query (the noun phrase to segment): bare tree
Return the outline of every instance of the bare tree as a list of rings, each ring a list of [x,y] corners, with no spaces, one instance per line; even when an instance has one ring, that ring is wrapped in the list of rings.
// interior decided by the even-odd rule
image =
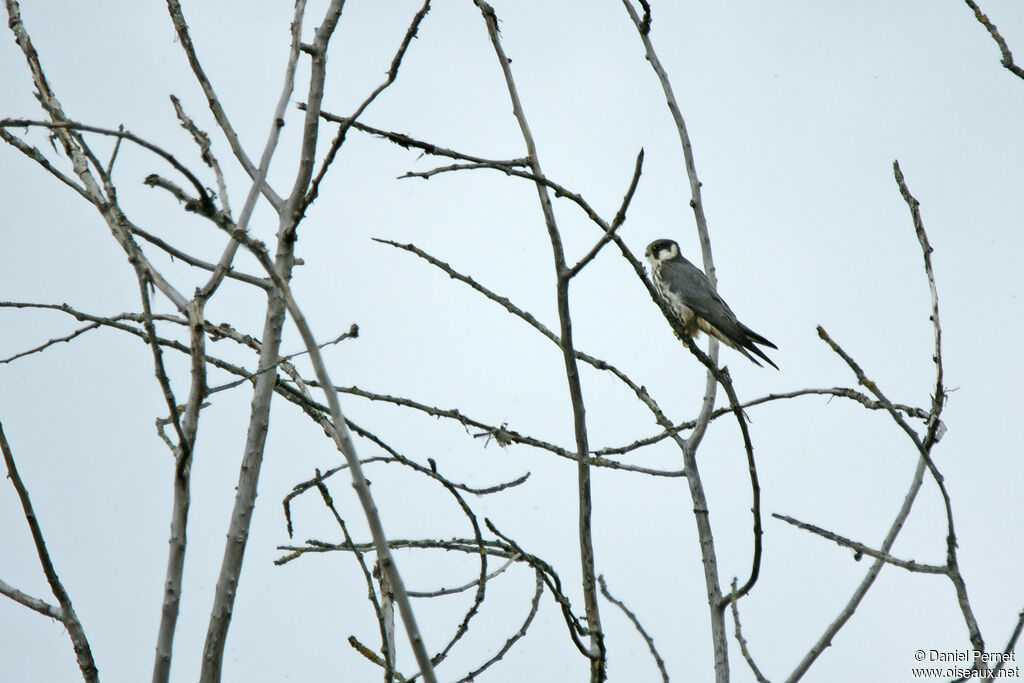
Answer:
[[[128,129],[82,122],[62,106],[15,0],[6,0],[9,27],[27,65],[42,116],[0,119],[0,138],[95,209],[132,268],[139,309],[105,316],[62,303],[0,300],[0,309],[58,312],[81,326],[1,360],[6,365],[98,331],[128,335],[146,346],[163,403],[156,434],[173,456],[169,545],[153,665],[152,681],[169,681],[174,657],[201,657],[201,680],[211,683],[224,676],[225,649],[245,563],[274,400],[295,406],[343,456],[311,471],[282,500],[287,535],[296,533],[295,507],[314,493],[336,537],[281,544],[277,566],[308,560],[312,554],[350,555],[363,582],[340,587],[348,597],[366,596],[377,643],[344,622],[353,655],[374,664],[384,681],[471,680],[500,670],[511,650],[521,647],[542,606],[550,604],[561,617],[567,647],[578,652],[592,683],[608,680],[616,648],[599,595],[621,612],[651,654],[649,679],[670,680],[670,669],[658,648],[677,636],[652,631],[629,602],[627,587],[607,586],[601,555],[617,550],[595,542],[595,472],[671,482],[692,512],[698,546],[679,551],[700,556],[715,681],[731,680],[727,609],[731,614],[739,653],[758,682],[770,678],[741,629],[740,607],[757,586],[765,559],[762,494],[749,412],[772,402],[796,412],[799,397],[825,396],[885,414],[909,440],[917,464],[901,505],[878,544],[855,539],[779,511],[771,517],[874,560],[851,596],[789,672],[772,672],[792,682],[803,677],[851,619],[885,566],[948,578],[966,630],[974,672],[999,671],[1007,661],[989,656],[959,557],[954,500],[934,455],[946,430],[942,415],[947,400],[937,277],[922,212],[898,163],[892,164],[897,190],[906,204],[922,255],[934,344],[926,351],[935,366],[929,406],[898,403],[821,325],[817,335],[848,368],[853,386],[793,389],[743,401],[714,339],[704,352],[661,296],[626,239],[631,206],[644,181],[645,150],[637,149],[632,167],[597,169],[623,179],[611,214],[602,214],[596,201],[548,174],[513,56],[518,47],[504,38],[498,11],[484,0],[473,0],[496,62],[492,76],[505,90],[522,146],[503,159],[470,152],[363,121],[374,102],[398,81],[432,6],[426,0],[408,18],[385,75],[348,114],[325,110],[325,89],[344,74],[328,69],[327,52],[343,22],[343,0],[328,1],[311,29],[305,0],[295,2],[283,79],[259,159],[240,137],[202,63],[181,4],[167,0],[168,18],[217,132],[209,135],[187,101],[171,94],[171,106],[203,167]],[[487,275],[458,266],[465,254],[442,255],[384,236],[376,238],[391,267],[401,269],[415,257],[554,344],[567,392],[550,396],[551,410],[567,406],[572,446],[475,414],[475,406],[443,407],[433,402],[346,384],[345,369],[329,364],[324,347],[358,343],[360,328],[354,323],[324,342],[305,313],[317,302],[295,283],[300,229],[321,230],[320,216],[309,219],[349,139],[358,136],[384,154],[403,149],[443,164],[408,172],[380,193],[446,175],[498,170],[513,193],[524,180],[536,193],[540,210],[536,227],[550,246],[556,328],[488,283]],[[705,366],[704,385],[695,416],[648,390],[643,379],[576,345],[573,287],[611,244],[618,250],[638,301],[660,308],[685,357]],[[530,534],[486,512],[488,496],[511,496],[538,480],[531,472],[474,486],[433,455],[430,432],[417,433],[417,452],[406,451],[407,423],[420,415],[463,428],[467,443],[515,447],[574,464],[578,572],[545,558],[543,534]],[[193,470],[204,412],[219,395],[239,395],[252,387],[234,497],[201,655],[173,649],[184,589]],[[733,578],[721,568],[699,456],[711,425],[722,417],[735,431],[747,473],[742,495],[750,503],[749,570]],[[655,46],[651,5],[623,0],[623,8],[653,73],[650,85],[664,97],[682,156],[681,194],[688,194],[706,276],[717,287],[709,221],[685,116]],[[84,680],[101,680],[85,631],[59,578],[29,496],[30,486],[18,473],[11,444],[0,427],[0,447],[56,606],[0,581],[0,594],[66,626]],[[160,211],[197,217],[208,230],[200,250],[175,246],[174,236],[148,230],[119,197],[120,160],[126,149],[142,150],[154,170],[139,181],[154,189]],[[468,534],[441,527],[429,536],[402,538],[385,529],[387,504],[410,476],[424,490],[440,491],[466,522]],[[626,444],[596,448],[585,373],[608,378],[650,415],[654,432],[633,435]],[[922,563],[895,555],[892,550],[925,484],[933,485],[942,499],[945,562]],[[499,582],[519,573],[532,579],[533,589],[521,610],[487,626],[489,650],[464,639]],[[472,560],[474,577],[467,581],[448,573],[439,589],[409,590],[395,557],[432,558],[438,551]],[[263,308],[262,332],[247,331],[243,320],[208,318],[230,282]],[[398,408],[385,431],[346,418],[338,394],[360,405],[384,404]],[[974,1],[965,0],[1000,48],[1006,69],[1023,78],[1003,37]],[[677,450],[674,468],[643,465],[639,455],[663,441]],[[567,214],[593,225],[587,248],[577,253],[565,227]],[[273,159],[290,154],[295,168],[285,184],[270,172]],[[294,149],[281,148],[282,128],[296,118],[301,131]],[[303,346],[296,354],[283,351],[289,321]],[[1022,611],[1002,653],[1012,653],[1024,624]],[[439,511],[412,500],[413,516],[429,517]],[[240,189],[246,198],[235,214],[227,197]],[[429,606],[430,619],[417,620],[412,601]],[[188,277],[165,265],[172,259],[188,265]],[[453,609],[444,598],[465,595],[466,605]],[[336,475],[350,478],[352,489],[341,494]],[[231,186],[232,170],[246,176],[241,188]],[[229,353],[213,346],[223,339],[235,344]],[[396,607],[406,636],[397,637]],[[359,291],[341,291],[336,296],[357,299]],[[383,470],[371,487],[368,470]],[[51,151],[33,138],[48,137]]]

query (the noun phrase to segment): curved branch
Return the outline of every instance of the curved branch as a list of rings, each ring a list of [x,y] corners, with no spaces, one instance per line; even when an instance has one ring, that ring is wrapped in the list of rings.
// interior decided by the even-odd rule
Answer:
[[[13,454],[0,423],[0,447],[9,477],[16,491],[32,536],[43,572],[54,596],[60,605],[59,618],[66,628],[76,654],[78,664],[84,679],[91,683],[99,681],[97,668],[84,630],[75,612],[69,595],[58,577],[47,547],[27,490],[22,481],[16,467]],[[42,605],[30,606],[38,611]]]

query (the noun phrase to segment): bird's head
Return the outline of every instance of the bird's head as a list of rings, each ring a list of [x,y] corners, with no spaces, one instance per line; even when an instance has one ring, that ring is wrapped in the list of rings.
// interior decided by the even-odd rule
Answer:
[[[668,239],[659,239],[650,243],[645,250],[645,256],[652,266],[656,266],[668,260],[679,257],[679,249],[678,245],[675,241]]]

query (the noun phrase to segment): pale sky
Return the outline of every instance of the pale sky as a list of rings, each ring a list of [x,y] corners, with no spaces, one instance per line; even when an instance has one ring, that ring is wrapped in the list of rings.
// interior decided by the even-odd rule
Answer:
[[[1024,150],[1024,82],[1001,67],[999,49],[963,2],[737,2],[655,3],[652,39],[670,77],[693,143],[721,293],[742,321],[777,344],[779,370],[757,368],[728,348],[720,352],[742,400],[809,387],[856,387],[856,378],[815,334],[820,323],[894,402],[928,408],[934,379],[928,285],[908,210],[892,176],[898,158],[932,243],[944,345],[947,435],[932,453],[952,496],[962,572],[988,650],[1002,650],[1024,604],[1021,570],[1021,365]],[[445,408],[572,448],[571,412],[560,351],[527,325],[416,257],[370,240],[376,237],[415,244],[558,328],[550,248],[533,186],[487,169],[400,180],[396,176],[448,163],[353,132],[300,230],[294,290],[317,335],[327,341],[357,322],[361,336],[324,351],[335,382]],[[0,417],[54,557],[106,682],[150,677],[166,561],[173,461],[152,424],[166,413],[147,346],[114,331],[99,331],[0,367]],[[889,417],[836,398],[804,397],[748,410],[761,483],[765,546],[760,582],[739,606],[750,651],[769,680],[784,680],[845,603],[870,563],[769,516],[787,514],[875,547],[881,542],[910,484],[917,452]],[[621,3],[496,2],[501,32],[545,172],[612,218],[642,147],[645,171],[620,234],[637,255],[653,238],[672,237],[695,264],[700,254],[678,139],[655,76]],[[315,555],[275,568],[279,545],[342,538],[319,498],[310,494],[294,503],[295,539],[287,538],[280,502],[294,485],[341,461],[319,427],[276,398],[258,500],[225,660],[224,681],[382,680],[378,670],[347,645],[349,634],[376,646],[377,631],[358,568],[346,554]],[[248,189],[195,83],[162,3],[24,1],[21,13],[67,116],[97,126],[125,128],[172,151],[195,171],[204,170],[167,97],[173,93],[214,140],[237,212]],[[650,631],[674,681],[713,680],[713,662],[702,568],[686,481],[596,469],[594,526],[598,571]],[[0,300],[67,304],[100,316],[140,310],[135,276],[96,210],[11,147],[0,150],[4,213]],[[345,414],[421,464],[431,457],[452,480],[483,488],[531,472],[527,484],[491,497],[468,497],[477,512],[556,567],[580,615],[575,464],[518,444],[502,450],[453,423],[343,395]],[[468,1],[436,3],[405,58],[398,80],[363,116],[363,122],[480,156],[509,160],[525,152],[480,12]],[[678,422],[697,416],[705,371],[677,340],[625,261],[610,247],[577,278],[570,290],[576,347],[622,368]],[[910,680],[915,651],[971,648],[949,580],[888,567],[805,681]],[[203,416],[195,461],[184,591],[171,679],[195,681],[238,473],[251,389],[217,393]],[[288,42],[289,3],[183,3],[200,58],[251,157],[259,156],[280,89]],[[347,116],[380,81],[419,2],[348,2],[330,53],[324,110]],[[714,422],[698,454],[724,583],[750,570],[750,484],[734,419]],[[208,260],[218,259],[225,238],[141,179],[171,169],[142,149],[123,147],[114,173],[123,207],[137,224]],[[0,680],[63,681],[81,678],[63,626],[0,598]],[[379,464],[367,471],[392,538],[468,536],[466,519],[439,487]],[[454,681],[493,655],[526,616],[535,581],[531,571],[517,565],[490,583],[484,609],[437,675]],[[569,641],[556,605],[546,594],[531,632],[481,681],[586,680],[588,666]],[[659,430],[632,393],[606,373],[582,370],[592,449],[623,445]],[[14,489],[0,484],[0,580],[52,603]],[[924,563],[945,562],[945,518],[936,484],[928,479],[892,553]],[[645,644],[614,605],[602,603],[611,681],[659,680]],[[5,358],[81,327],[58,312],[0,309],[0,357]],[[42,118],[23,56],[9,34],[0,43],[0,117]],[[437,552],[395,555],[410,590],[462,585],[476,577],[476,563]],[[263,296],[229,283],[207,309],[207,318],[259,336]],[[472,596],[414,602],[429,648],[446,643]],[[600,232],[564,198],[554,206],[570,262],[587,252]],[[984,9],[1024,60],[1024,7],[1009,0],[984,0]],[[292,106],[270,179],[284,192],[295,170],[300,113]],[[357,537],[367,533],[347,480],[334,478],[331,489]],[[650,468],[681,469],[679,451],[664,442],[630,458]],[[206,277],[147,248],[181,292],[189,292]],[[277,218],[262,206],[251,223],[255,236],[270,242]],[[733,681],[753,680],[734,639],[729,642]],[[187,391],[187,359],[167,354],[176,390]],[[221,340],[209,350],[252,366],[253,360]],[[310,2],[304,36],[309,41],[326,3]],[[288,325],[283,350],[296,353],[302,344]],[[291,101],[305,100],[306,61]],[[59,160],[38,130],[26,137]],[[415,670],[407,647],[398,656],[401,671]],[[254,259],[242,255],[238,268],[258,274]],[[360,440],[363,458],[380,450]],[[89,138],[104,155],[111,143]]]

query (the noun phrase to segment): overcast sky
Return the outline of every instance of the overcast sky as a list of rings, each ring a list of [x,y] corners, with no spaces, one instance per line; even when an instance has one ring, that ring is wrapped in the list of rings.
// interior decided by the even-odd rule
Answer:
[[[963,574],[988,650],[1002,650],[1024,604],[1021,541],[1023,460],[1020,446],[1024,149],[1024,82],[1001,67],[999,49],[963,2],[746,2],[655,3],[652,38],[673,85],[692,140],[722,295],[742,321],[777,344],[778,373],[722,350],[741,400],[808,387],[856,386],[856,379],[815,333],[822,324],[893,401],[928,408],[934,384],[929,292],[909,212],[892,176],[898,158],[931,240],[943,331],[948,433],[933,453],[952,497]],[[551,251],[533,186],[491,170],[442,174],[428,181],[396,177],[444,163],[354,132],[300,229],[295,291],[317,335],[326,341],[358,322],[361,337],[325,351],[335,382],[447,408],[572,448],[571,412],[559,349],[519,320],[412,255],[371,241],[372,236],[416,244],[557,328]],[[137,681],[150,676],[166,561],[173,461],[152,426],[166,412],[147,348],[133,338],[103,330],[0,367],[0,419],[105,681]],[[679,143],[659,86],[620,2],[496,2],[503,40],[546,174],[584,197],[609,220],[618,207],[641,147],[645,169],[621,235],[637,255],[652,239],[670,237],[694,263],[701,259]],[[783,680],[846,602],[869,562],[768,516],[784,513],[877,547],[903,500],[916,465],[914,446],[888,416],[835,399],[808,397],[749,409],[763,495],[765,552],[760,581],[741,607],[745,637],[767,678]],[[351,633],[372,644],[377,632],[357,567],[347,555],[328,553],[273,567],[288,539],[279,502],[293,485],[341,461],[320,430],[290,405],[275,404],[253,527],[225,660],[225,681],[379,680],[378,671],[345,643]],[[193,144],[175,121],[170,94],[212,135],[237,212],[248,189],[195,84],[162,2],[25,2],[21,12],[54,90],[71,119],[113,128],[121,124],[201,169]],[[599,470],[594,475],[597,569],[651,632],[674,680],[712,680],[713,666],[702,568],[686,481]],[[63,303],[103,316],[140,309],[134,274],[96,211],[11,147],[0,149],[3,200],[0,300]],[[526,154],[479,11],[467,1],[436,3],[407,54],[398,81],[364,114],[364,122],[480,156],[508,159]],[[420,463],[432,457],[453,480],[484,487],[530,472],[526,485],[470,504],[560,571],[581,614],[574,464],[522,445],[502,449],[452,423],[343,395],[345,414]],[[704,388],[704,369],[679,343],[624,259],[608,248],[575,281],[570,295],[577,348],[620,366],[678,422],[696,416]],[[949,580],[888,567],[806,680],[909,680],[915,649],[962,650],[971,645]],[[216,395],[203,415],[194,467],[188,555],[172,679],[195,681],[233,496],[251,395],[245,385]],[[197,51],[251,157],[263,148],[288,49],[289,3],[183,3]],[[330,53],[324,109],[346,116],[381,81],[418,2],[348,2]],[[734,420],[714,422],[699,454],[724,584],[749,572],[751,533],[746,463]],[[140,149],[122,148],[114,174],[124,209],[137,224],[210,261],[218,259],[224,238],[141,179],[168,167]],[[62,625],[0,599],[0,680],[73,681],[80,676]],[[466,520],[442,492],[392,468],[368,470],[390,537],[469,536]],[[528,611],[534,576],[520,566],[495,579],[481,615],[439,673],[441,680],[458,678],[494,654]],[[558,610],[547,595],[532,630],[484,680],[586,680],[586,663],[569,642]],[[592,448],[622,445],[659,431],[645,408],[614,378],[588,368],[582,372]],[[0,486],[0,580],[52,602],[12,486]],[[935,484],[928,480],[893,551],[896,556],[939,565],[945,561],[945,517]],[[603,602],[611,681],[656,680],[646,646],[622,614]],[[0,309],[0,357],[5,358],[79,327],[61,313]],[[0,117],[41,117],[24,58],[10,35],[0,42]],[[474,563],[442,554],[397,554],[407,586],[415,591],[462,584],[476,576]],[[259,335],[263,297],[229,283],[207,309],[207,318]],[[445,643],[471,597],[415,603],[429,647]],[[556,211],[570,261],[586,253],[600,234],[573,204],[558,199]],[[318,498],[296,502],[294,542],[342,538]],[[292,106],[270,180],[285,192],[296,168],[300,113]],[[986,0],[983,8],[1024,58],[1024,6],[1010,0]],[[679,450],[661,443],[631,461],[667,470],[682,468]],[[355,499],[341,478],[331,485],[355,535],[367,536]],[[184,293],[206,278],[153,252],[153,259]],[[251,223],[258,238],[272,240],[277,219],[263,206]],[[168,355],[177,390],[187,390],[187,363]],[[733,680],[754,679],[730,640]],[[310,40],[325,3],[311,1],[303,38]],[[299,351],[299,337],[288,327],[283,350]],[[304,64],[292,102],[305,100]],[[210,351],[245,359],[220,341]],[[239,267],[256,274],[254,259],[241,256]],[[26,137],[49,151],[44,133]],[[361,457],[380,452],[360,441]]]

